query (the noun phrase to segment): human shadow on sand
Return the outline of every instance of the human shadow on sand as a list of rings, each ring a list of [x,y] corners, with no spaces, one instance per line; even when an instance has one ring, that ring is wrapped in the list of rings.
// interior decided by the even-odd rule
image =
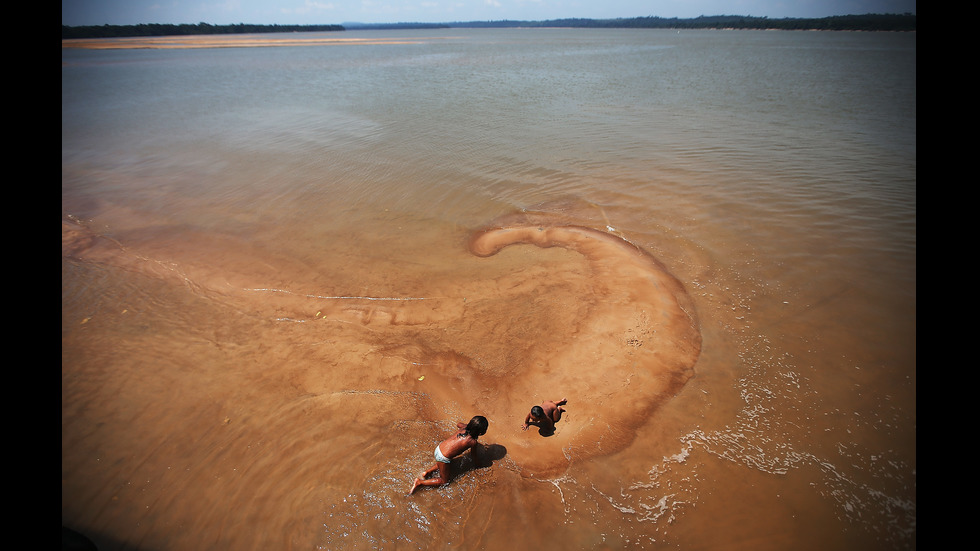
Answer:
[[[495,444],[486,445],[478,443],[467,453],[452,459],[449,464],[449,471],[447,479],[443,484],[450,483],[466,473],[474,470],[491,467],[494,462],[499,460],[506,456],[507,450],[503,445]],[[438,472],[423,473],[422,478],[417,478],[407,495],[413,495],[423,480],[438,476]]]
[[[493,462],[498,461],[506,456],[507,451],[505,446],[498,444],[485,444],[479,443],[470,453],[454,459],[452,462],[451,475],[452,480],[467,472],[477,469],[488,468],[492,466]]]

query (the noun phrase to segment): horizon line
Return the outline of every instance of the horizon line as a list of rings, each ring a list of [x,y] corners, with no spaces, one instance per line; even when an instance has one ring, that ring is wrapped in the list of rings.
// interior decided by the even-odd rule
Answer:
[[[562,17],[546,19],[497,19],[475,20],[437,21],[421,21],[373,22],[349,21],[338,23],[247,23],[243,22],[231,23],[210,23],[203,21],[192,23],[162,23],[90,24],[72,25],[63,23],[62,27],[119,27],[145,25],[198,25],[229,26],[240,25],[305,27],[309,26],[380,25],[447,25],[473,23],[497,23],[501,22],[534,23],[575,20],[584,21],[610,21],[639,19],[694,20],[702,18],[729,17],[780,20],[817,20],[844,17],[879,16],[918,16],[913,12],[891,13],[879,13],[870,12],[859,14],[845,14],[816,17],[779,17],[729,14],[701,15],[694,17],[667,17],[654,15],[607,18],[577,17]]]

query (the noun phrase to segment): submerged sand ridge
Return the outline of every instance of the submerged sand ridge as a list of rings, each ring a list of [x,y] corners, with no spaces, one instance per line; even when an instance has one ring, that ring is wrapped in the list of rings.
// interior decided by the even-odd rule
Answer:
[[[403,390],[407,385],[427,394],[427,404],[418,416],[440,422],[447,411],[486,415],[492,424],[485,441],[506,447],[508,460],[527,476],[546,477],[562,474],[571,463],[624,449],[636,436],[636,429],[689,381],[700,353],[701,337],[692,302],[681,283],[645,250],[614,234],[540,215],[509,217],[472,234],[467,246],[479,263],[499,263],[505,250],[523,250],[528,244],[540,248],[541,264],[522,265],[510,272],[443,285],[439,294],[388,300],[378,297],[296,291],[290,280],[310,281],[302,266],[288,258],[276,258],[204,236],[184,239],[181,246],[123,242],[96,234],[74,219],[63,220],[63,256],[84,262],[102,263],[182,283],[259,317],[283,321],[316,321],[316,331],[329,333],[338,361],[363,374],[363,389]],[[542,436],[534,427],[523,433],[519,428],[530,407],[544,400],[568,398],[567,413],[552,436]],[[325,377],[311,375],[306,388],[312,394],[338,392]],[[425,381],[418,381],[416,367],[424,368]]]
[[[577,295],[587,307],[581,318],[571,321],[561,347],[531,352],[522,393],[547,399],[569,398],[569,417],[552,438],[562,443],[560,449],[549,441],[543,446],[535,442],[525,452],[525,446],[515,447],[517,462],[533,472],[553,472],[563,464],[562,458],[585,458],[622,449],[634,439],[637,420],[645,419],[678,391],[692,375],[700,350],[701,338],[692,302],[681,284],[652,257],[628,241],[606,232],[579,226],[547,226],[531,224],[500,227],[475,233],[469,247],[474,254],[488,257],[509,246],[528,243],[541,247],[561,247],[576,251],[586,258],[591,271],[576,280]]]

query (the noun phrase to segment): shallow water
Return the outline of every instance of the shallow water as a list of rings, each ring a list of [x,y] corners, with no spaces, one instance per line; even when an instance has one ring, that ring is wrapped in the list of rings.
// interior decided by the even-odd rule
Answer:
[[[538,548],[554,544],[573,549],[914,549],[916,476],[915,247],[915,33],[713,32],[452,29],[435,31],[343,32],[353,43],[321,42],[338,34],[288,35],[312,45],[231,48],[63,50],[62,522],[108,549],[425,549],[437,544],[460,549]],[[543,227],[588,226],[649,254],[661,271],[646,265],[632,284],[622,270],[622,248],[593,258],[574,248],[514,244],[487,258],[469,252],[472,236],[491,225],[517,221]],[[475,414],[487,415],[489,460],[462,459],[450,484],[404,496],[415,476],[431,464],[434,445]],[[701,342],[692,369],[672,344],[678,325],[656,325],[659,294],[634,294],[661,277],[676,278],[684,290],[661,295],[688,298]],[[553,437],[519,429],[530,405],[564,396],[570,401]]]

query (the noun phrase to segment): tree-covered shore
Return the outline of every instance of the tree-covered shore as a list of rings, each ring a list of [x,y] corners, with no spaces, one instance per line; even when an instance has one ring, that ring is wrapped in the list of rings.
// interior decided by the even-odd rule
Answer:
[[[142,37],[155,36],[175,36],[264,33],[344,31],[344,27],[340,25],[262,25],[248,24],[214,25],[203,23],[195,24],[148,24],[126,25],[78,26],[62,26],[62,39]]]
[[[916,16],[911,14],[867,14],[859,15],[834,16],[823,18],[774,18],[730,15],[702,16],[695,18],[665,18],[652,16],[621,19],[562,19],[543,21],[522,22],[518,21],[450,23],[449,27],[570,27],[593,28],[651,28],[674,29],[742,29],[765,30],[850,30],[873,31],[916,31]]]
[[[259,25],[249,24],[213,25],[205,23],[191,24],[152,24],[85,26],[62,26],[62,39],[229,34],[300,32],[321,32],[368,29],[469,28],[504,28],[527,27],[700,29],[806,30],[871,31],[916,31],[916,15],[907,14],[873,14],[834,16],[822,18],[773,18],[732,15],[702,16],[695,18],[675,18],[647,17],[604,19],[581,19],[577,18],[536,21],[519,21],[511,20],[438,23],[409,23],[369,24],[347,23],[343,25]]]

